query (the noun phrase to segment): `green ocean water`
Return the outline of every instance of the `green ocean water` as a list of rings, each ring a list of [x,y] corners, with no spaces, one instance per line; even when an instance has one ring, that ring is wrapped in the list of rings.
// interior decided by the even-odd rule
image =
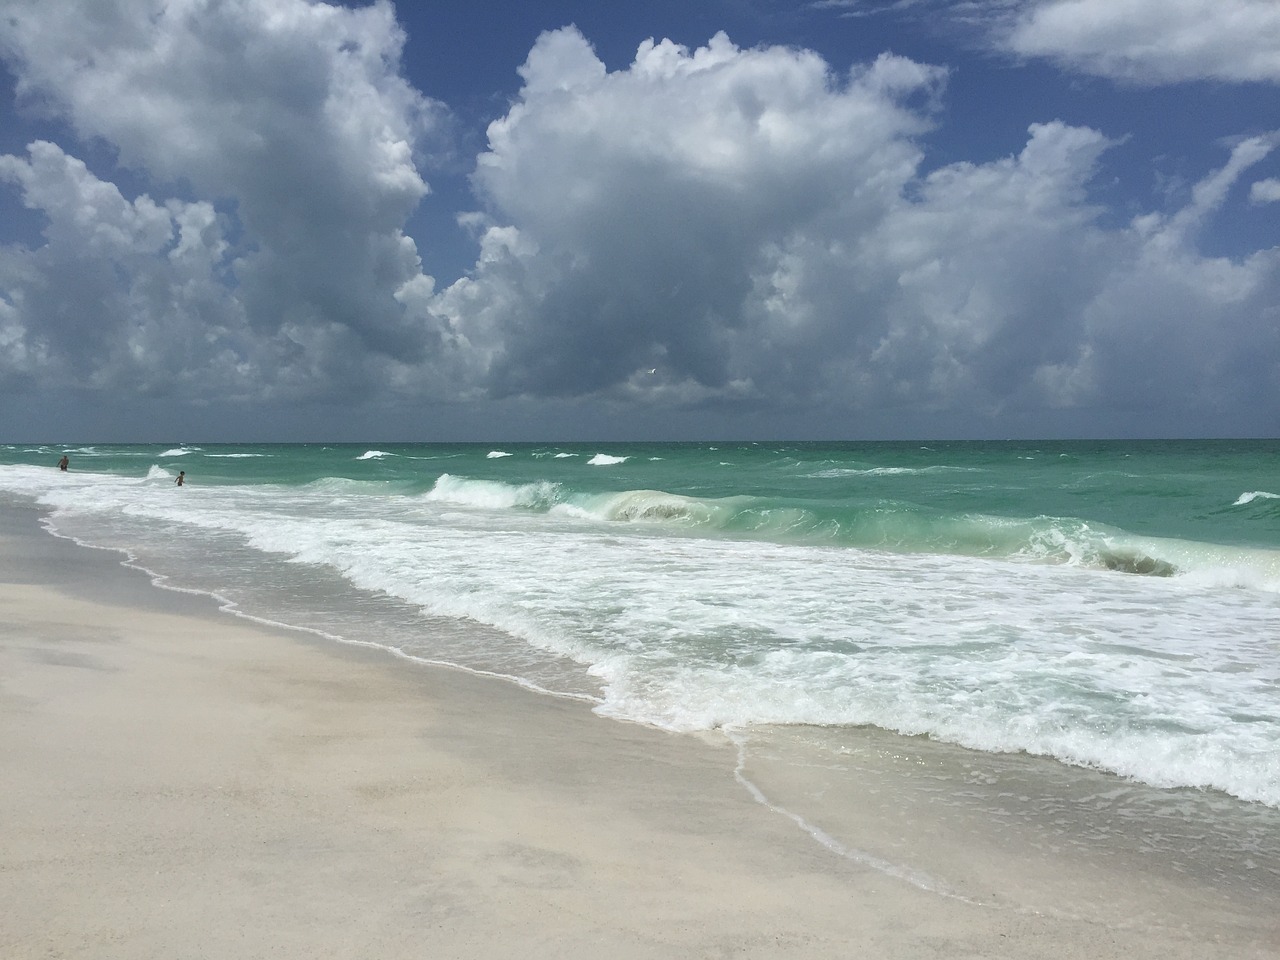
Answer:
[[[533,510],[647,490],[724,507],[702,515],[670,505],[671,518],[702,526],[773,537],[979,554],[1048,548],[1040,536],[1090,529],[1208,544],[1280,549],[1280,440],[1149,441],[586,444],[381,444],[12,446],[0,449],[0,463],[50,465],[65,451],[75,458],[75,469],[142,477],[153,464],[185,470],[194,482],[209,485],[275,485],[297,487],[331,478],[343,478],[402,493],[430,491],[442,474],[519,488],[522,507]],[[609,460],[588,472],[581,468],[596,457]],[[664,507],[652,503],[648,514],[656,520]],[[635,503],[628,508],[640,516],[646,507]]]
[[[121,550],[169,584],[209,592],[244,614],[394,650],[408,657],[500,674],[538,689],[586,698],[603,714],[679,730],[785,725],[883,729],[997,754],[1023,753],[1100,770],[1158,787],[1217,790],[1248,802],[1280,808],[1280,441],[880,442],[876,443],[342,444],[9,445],[0,447],[0,495],[39,505],[58,534]]]

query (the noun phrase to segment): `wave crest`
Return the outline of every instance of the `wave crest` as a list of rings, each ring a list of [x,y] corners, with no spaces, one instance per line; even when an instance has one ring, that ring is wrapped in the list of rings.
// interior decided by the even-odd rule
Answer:
[[[714,520],[719,511],[713,503],[689,497],[652,490],[635,490],[606,496],[599,499],[594,510],[587,511],[605,520],[618,521],[664,522],[673,521],[696,524],[705,524]]]
[[[443,473],[425,495],[426,500],[482,509],[548,509],[560,500],[562,490],[558,484],[545,481],[521,485],[516,485],[495,481],[471,479]]]
[[[1243,492],[1231,506],[1240,506],[1249,504],[1260,499],[1280,499],[1280,494],[1264,491]]]
[[[880,550],[898,553],[966,556],[1072,566],[1159,578],[1189,577],[1206,586],[1251,588],[1280,593],[1280,551],[1135,535],[1114,527],[1073,518],[1055,517],[1010,518],[979,514],[939,514],[911,504],[883,501],[823,509],[793,501],[743,495],[709,499],[651,488],[599,493],[577,490],[550,481],[516,484],[442,474],[425,496],[429,500],[478,509],[543,511],[596,522],[645,524],[706,535],[735,536],[769,541]]]

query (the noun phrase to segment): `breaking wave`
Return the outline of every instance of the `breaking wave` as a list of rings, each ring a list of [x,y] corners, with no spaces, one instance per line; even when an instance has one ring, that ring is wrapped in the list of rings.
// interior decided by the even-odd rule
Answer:
[[[1243,492],[1232,505],[1239,506],[1250,504],[1257,500],[1280,500],[1280,494],[1263,491]]]
[[[1190,577],[1204,584],[1280,591],[1280,551],[1131,534],[1119,528],[1075,518],[1051,517],[1007,518],[974,513],[946,515],[901,502],[886,501],[824,509],[796,502],[743,495],[709,499],[650,489],[603,492],[580,491],[552,482],[513,484],[443,474],[425,496],[430,500],[481,510],[520,509],[597,522],[642,525],[696,535],[745,538],[785,543],[854,547],[910,553],[981,557],[1075,566],[1149,577]]]

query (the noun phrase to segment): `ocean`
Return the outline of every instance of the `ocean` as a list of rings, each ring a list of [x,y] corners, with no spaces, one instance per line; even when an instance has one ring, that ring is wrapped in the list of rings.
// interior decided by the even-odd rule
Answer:
[[[1168,816],[1162,835],[1177,849],[1177,823],[1216,818],[1229,838],[1215,845],[1252,865],[1254,886],[1280,883],[1280,440],[1057,442],[140,445],[0,445],[0,489],[10,500],[37,502],[57,534],[121,551],[168,587],[210,593],[241,615],[511,680],[533,690],[585,700],[601,715],[687,733],[728,736],[741,746],[740,778],[796,750],[846,772],[864,757],[950,765],[990,817],[1018,818],[1030,795],[1060,807],[1075,790],[1080,803],[1145,818]],[[799,781],[774,773],[770,803]],[[826,826],[810,830],[829,845],[843,845]]]

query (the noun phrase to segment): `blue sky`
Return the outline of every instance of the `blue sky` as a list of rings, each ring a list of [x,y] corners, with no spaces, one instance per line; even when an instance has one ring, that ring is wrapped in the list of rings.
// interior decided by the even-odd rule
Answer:
[[[0,34],[0,390],[7,439],[150,440],[1276,436],[1280,418],[1280,8],[1271,0],[718,0],[621,4],[495,2],[337,5],[293,0],[9,0]]]

